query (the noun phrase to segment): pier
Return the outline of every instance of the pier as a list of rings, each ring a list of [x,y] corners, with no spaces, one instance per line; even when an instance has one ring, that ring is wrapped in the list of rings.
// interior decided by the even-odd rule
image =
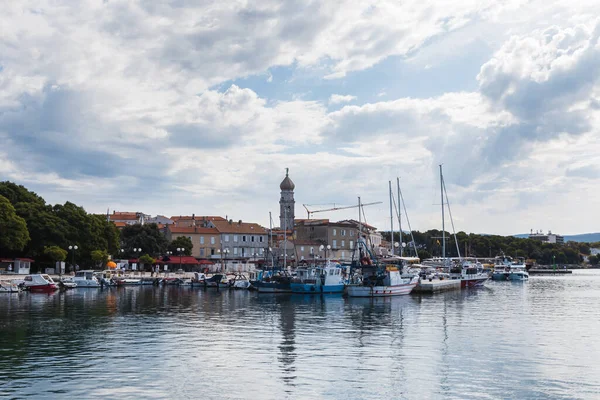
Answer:
[[[446,279],[442,280],[436,279],[430,280],[421,280],[417,286],[413,290],[413,292],[418,293],[436,293],[446,291],[457,290],[461,290],[461,280],[456,280]]]

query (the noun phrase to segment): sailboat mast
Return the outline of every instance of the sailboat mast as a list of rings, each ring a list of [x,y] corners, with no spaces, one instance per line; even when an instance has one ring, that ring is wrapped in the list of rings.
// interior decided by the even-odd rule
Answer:
[[[394,254],[394,239],[393,218],[393,213],[392,206],[393,208],[392,201],[392,192],[391,181],[388,181],[389,185],[389,192],[390,212],[390,239],[391,237],[390,246],[390,252],[393,256]]]
[[[272,222],[272,216],[270,211],[269,213],[269,223],[270,227],[269,232],[269,251],[271,258],[271,268],[273,271],[274,267],[273,246],[273,242],[272,229],[273,231]]]
[[[401,198],[399,181],[399,177],[397,177],[397,185],[398,197],[397,195],[398,203],[398,219],[399,245],[400,253],[399,253],[402,258],[403,255],[402,237],[401,218],[401,212],[403,201],[401,204]]]
[[[442,166],[440,163],[439,167],[440,171],[440,181],[441,203],[442,225],[442,258],[445,258],[445,225],[444,204],[444,194],[443,179]]]

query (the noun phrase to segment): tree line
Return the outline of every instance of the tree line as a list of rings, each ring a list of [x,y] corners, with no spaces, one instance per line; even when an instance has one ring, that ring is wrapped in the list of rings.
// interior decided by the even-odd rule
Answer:
[[[101,267],[109,258],[118,259],[139,258],[143,264],[152,264],[156,258],[170,251],[177,255],[176,248],[185,248],[184,255],[191,255],[192,243],[187,237],[180,237],[169,243],[156,224],[134,225],[125,227],[121,231],[102,214],[87,213],[84,208],[70,202],[54,205],[47,204],[43,198],[23,186],[8,181],[0,182],[0,256],[9,258],[16,257],[29,257],[35,259],[37,269],[41,270],[43,266],[54,266],[55,261],[66,261],[85,266]]]
[[[600,243],[587,243],[569,242],[562,244],[545,243],[532,239],[509,236],[469,234],[461,231],[456,234],[456,241],[451,233],[445,231],[446,244],[445,252],[447,257],[458,257],[459,250],[462,257],[492,258],[502,254],[513,257],[520,257],[533,260],[538,264],[546,265],[559,264],[580,264],[583,260],[583,256],[589,256],[592,248],[600,247]],[[433,229],[424,232],[412,231],[419,258],[424,259],[442,256],[442,231]],[[406,248],[409,254],[414,254],[413,245],[409,234],[403,234],[403,241],[407,244]],[[590,255],[589,260],[590,264],[598,264],[598,258]],[[390,241],[391,237],[389,231],[382,233],[384,240]],[[395,232],[395,241],[398,241],[398,236]]]

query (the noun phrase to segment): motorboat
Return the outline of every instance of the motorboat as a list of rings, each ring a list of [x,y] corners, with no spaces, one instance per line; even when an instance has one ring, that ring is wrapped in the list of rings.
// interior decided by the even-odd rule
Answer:
[[[76,288],[78,286],[76,282],[74,281],[73,277],[67,277],[60,279],[58,282],[60,288],[64,290]]]
[[[207,278],[206,274],[201,272],[194,272],[192,277],[190,281],[190,285],[193,287],[205,287],[205,282]]]
[[[101,286],[100,282],[96,277],[93,270],[84,270],[76,272],[72,279],[78,288],[98,288]]]
[[[55,291],[59,288],[57,285],[49,275],[45,274],[34,274],[25,276],[21,284],[23,289],[28,290],[32,292],[39,292],[50,293]]]
[[[295,275],[290,284],[292,293],[305,294],[343,293],[345,287],[344,272],[343,267],[338,263],[334,263],[329,261],[323,266],[298,268]]]
[[[141,278],[136,278],[124,276],[120,277],[114,277],[113,279],[117,287],[118,286],[134,286],[141,285]]]
[[[227,288],[229,287],[229,283],[225,275],[221,274],[216,274],[211,277],[204,280],[204,286],[208,288]]]
[[[17,293],[21,291],[19,285],[11,281],[5,281],[7,280],[1,281],[0,279],[0,293]]]
[[[492,276],[492,280],[499,281],[529,281],[529,274],[527,271],[525,262],[521,259],[514,261],[511,257],[503,255],[495,257],[494,269]]]
[[[480,262],[463,261],[462,263],[450,268],[449,278],[452,280],[461,280],[461,288],[481,287],[490,277],[489,273],[484,272],[483,267]]]

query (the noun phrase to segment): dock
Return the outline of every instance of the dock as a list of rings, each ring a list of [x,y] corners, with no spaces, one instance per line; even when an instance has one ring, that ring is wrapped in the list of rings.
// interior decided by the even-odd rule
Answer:
[[[430,280],[421,280],[417,286],[413,290],[413,292],[420,293],[436,293],[446,291],[457,290],[461,290],[461,280],[456,280],[446,279],[442,280],[436,279]]]
[[[529,275],[546,274],[561,274],[559,275],[568,274],[572,274],[572,270],[566,269],[561,269],[557,268],[557,269],[548,268],[544,269],[533,268],[528,271]]]

